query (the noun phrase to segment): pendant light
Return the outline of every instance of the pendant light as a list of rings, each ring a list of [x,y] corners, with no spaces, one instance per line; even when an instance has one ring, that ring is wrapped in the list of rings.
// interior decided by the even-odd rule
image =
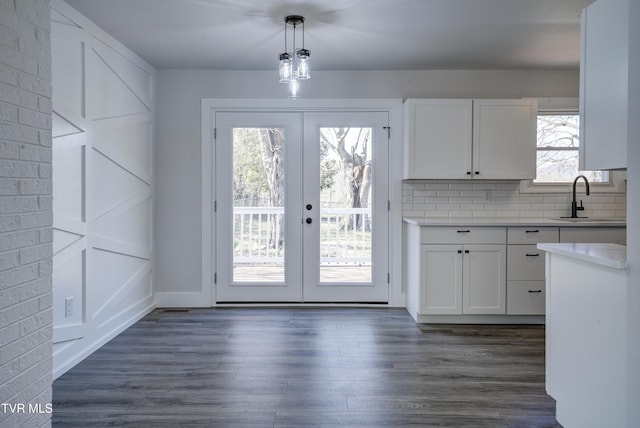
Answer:
[[[279,55],[279,82],[289,84],[292,98],[296,98],[300,80],[306,80],[310,78],[310,68],[309,63],[310,51],[304,47],[304,27],[305,17],[298,15],[289,15],[284,18],[285,24],[285,51]],[[296,46],[296,30],[298,25],[302,25],[302,40],[301,47]],[[287,41],[287,33],[290,25],[292,27],[293,39],[290,51]]]

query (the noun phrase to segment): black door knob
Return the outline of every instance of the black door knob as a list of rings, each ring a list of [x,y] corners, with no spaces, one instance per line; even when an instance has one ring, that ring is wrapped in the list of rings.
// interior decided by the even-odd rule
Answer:
[[[312,218],[306,218],[306,222],[307,224],[311,224],[312,222]]]
[[[311,204],[307,204],[306,206],[306,210],[310,210],[312,209],[312,205]]]

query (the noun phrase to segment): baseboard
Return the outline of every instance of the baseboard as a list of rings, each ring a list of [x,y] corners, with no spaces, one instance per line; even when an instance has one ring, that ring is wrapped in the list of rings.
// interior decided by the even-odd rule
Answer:
[[[207,293],[201,292],[155,292],[157,307],[162,308],[185,308],[210,307],[212,306],[210,297]]]
[[[442,323],[449,324],[545,324],[545,315],[427,315],[417,314],[410,311],[410,313],[416,322],[427,324],[438,324]]]

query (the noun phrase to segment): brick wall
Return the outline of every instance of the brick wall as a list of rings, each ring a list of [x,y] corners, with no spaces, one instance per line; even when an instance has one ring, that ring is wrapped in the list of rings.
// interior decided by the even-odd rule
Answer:
[[[52,296],[51,292],[52,252],[52,195],[51,138],[51,65],[49,0],[0,0],[0,427],[31,427],[50,426],[52,354]]]

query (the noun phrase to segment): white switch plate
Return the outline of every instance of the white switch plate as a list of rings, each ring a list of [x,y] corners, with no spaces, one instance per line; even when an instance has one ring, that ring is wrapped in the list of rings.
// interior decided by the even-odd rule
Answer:
[[[65,299],[65,318],[67,317],[71,317],[73,314],[73,297],[69,297]]]

